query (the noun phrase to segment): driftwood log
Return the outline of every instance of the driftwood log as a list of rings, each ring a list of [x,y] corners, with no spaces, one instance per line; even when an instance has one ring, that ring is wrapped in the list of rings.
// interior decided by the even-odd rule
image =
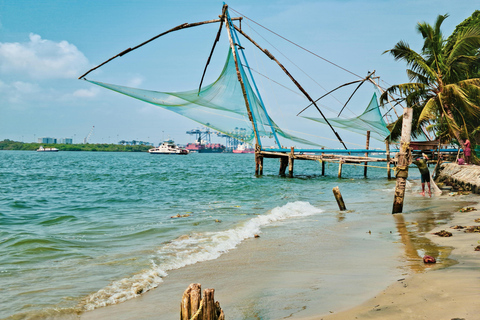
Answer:
[[[214,289],[205,289],[202,300],[201,293],[201,284],[197,283],[192,283],[184,292],[181,303],[180,320],[225,320],[224,314],[219,302],[214,300]]]

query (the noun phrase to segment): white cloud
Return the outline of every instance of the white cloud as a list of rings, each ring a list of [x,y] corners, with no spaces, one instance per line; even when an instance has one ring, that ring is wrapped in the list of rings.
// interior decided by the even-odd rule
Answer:
[[[73,94],[74,97],[83,98],[92,98],[97,96],[99,92],[98,88],[97,88],[93,87],[95,88],[86,89],[82,89],[76,90]]]
[[[16,90],[14,91],[18,92],[20,94],[28,94],[28,95],[37,93],[41,91],[40,87],[37,84],[19,81],[14,81],[11,86]]]
[[[0,73],[17,75],[20,78],[26,76],[35,79],[52,79],[75,78],[88,67],[88,59],[78,50],[76,46],[65,41],[56,42],[49,40],[42,39],[41,36],[32,33],[30,36],[30,41],[25,43],[4,43],[0,42]]]
[[[16,81],[9,84],[4,82],[0,81],[0,105],[7,103],[10,105],[19,105],[24,103],[28,101],[38,101],[43,99],[44,94],[41,89],[37,84],[33,83],[26,82],[20,81]]]
[[[129,80],[129,82],[127,84],[128,87],[138,87],[143,83],[144,79],[143,77],[139,76],[138,76]]]

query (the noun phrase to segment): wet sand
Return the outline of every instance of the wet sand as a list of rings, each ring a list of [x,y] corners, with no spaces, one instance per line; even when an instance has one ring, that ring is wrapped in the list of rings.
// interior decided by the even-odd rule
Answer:
[[[443,269],[441,265],[432,265],[431,270],[399,279],[385,290],[379,293],[373,298],[354,308],[341,312],[303,319],[307,320],[322,319],[326,320],[347,319],[387,319],[391,320],[418,319],[478,319],[480,315],[480,305],[478,301],[480,290],[480,251],[475,251],[475,247],[480,245],[480,233],[467,233],[459,229],[452,229],[451,226],[459,225],[464,226],[475,226],[480,224],[473,220],[480,218],[480,205],[476,204],[477,211],[465,212],[457,212],[453,220],[446,225],[440,225],[426,235],[427,238],[441,246],[452,247],[450,258],[457,261],[455,265]],[[440,237],[434,233],[443,230],[452,232],[452,237]]]
[[[450,225],[478,225],[473,220],[480,217],[480,211],[460,213],[449,207],[448,213],[421,210],[394,216],[395,224],[390,216],[379,217],[374,233],[369,233],[370,224],[361,220],[349,221],[347,212],[347,219],[327,230],[322,230],[318,217],[313,217],[306,223],[311,224],[319,223],[319,227],[305,233],[305,221],[285,227],[274,226],[263,231],[260,238],[246,240],[236,249],[215,260],[200,263],[170,272],[158,288],[126,302],[84,313],[79,317],[83,320],[96,319],[178,319],[181,295],[190,283],[201,283],[203,288],[216,288],[215,297],[221,304],[229,319],[401,319],[450,319],[457,318],[474,319],[480,311],[476,298],[480,290],[480,252],[474,251],[480,237],[478,233],[465,233],[461,230],[449,229]],[[387,238],[387,244],[393,232],[401,235],[397,250],[392,250],[391,244],[383,246],[379,238]],[[323,264],[342,258],[346,262],[333,272],[326,274],[322,270],[331,270]],[[462,197],[451,197],[452,207],[458,207],[461,202],[478,200],[477,196]],[[454,233],[453,237],[441,238],[432,234],[434,225],[440,230],[445,229]],[[351,230],[348,235],[350,242],[339,241],[334,234],[345,228]],[[425,253],[436,257],[439,263],[425,266],[421,258]],[[400,267],[399,258],[408,262],[404,268]],[[328,287],[335,287],[335,294],[329,294]],[[352,246],[339,258],[346,245]]]
[[[400,244],[392,244],[396,238],[390,231],[395,232],[395,226],[392,222],[391,216],[385,215],[377,219],[375,229],[369,234],[371,224],[355,212],[345,214],[347,218],[340,223],[336,219],[342,219],[343,215],[338,217],[333,216],[327,217],[317,216],[290,222],[285,227],[281,223],[264,229],[258,238],[247,239],[235,249],[214,260],[198,263],[176,270],[169,271],[159,287],[136,298],[119,304],[83,313],[80,319],[178,319],[179,315],[181,296],[190,283],[201,283],[203,288],[215,288],[215,299],[219,301],[228,319],[270,319],[297,318],[301,316],[311,316],[327,311],[330,307],[343,308],[363,302],[365,296],[369,297],[381,290],[401,275],[402,271],[398,269],[399,262],[397,258],[401,252]],[[324,218],[336,221],[326,228]],[[345,234],[344,238],[339,240],[338,233]],[[315,224],[319,227],[305,228]],[[374,230],[384,230],[382,234]]]

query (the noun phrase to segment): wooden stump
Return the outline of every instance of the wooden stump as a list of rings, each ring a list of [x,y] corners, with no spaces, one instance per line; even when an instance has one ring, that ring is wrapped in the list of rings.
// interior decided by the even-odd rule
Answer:
[[[341,211],[345,211],[346,209],[344,201],[338,186],[333,188],[333,192],[340,210]]]
[[[200,305],[201,297],[201,285],[197,283],[191,283],[185,291],[182,298],[181,307],[181,315],[180,320],[190,320],[193,315],[198,311]]]
[[[197,283],[194,283],[189,285],[189,286],[185,291],[182,298],[180,316],[180,320],[224,320],[225,318],[224,313],[220,306],[219,302],[214,300],[214,289],[205,289],[202,300],[201,293],[201,285]]]

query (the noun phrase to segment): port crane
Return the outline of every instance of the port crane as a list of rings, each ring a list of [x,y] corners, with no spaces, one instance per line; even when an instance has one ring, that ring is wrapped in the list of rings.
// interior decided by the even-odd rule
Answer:
[[[93,133],[94,132],[94,128],[96,127],[93,126],[88,135],[84,138],[83,143],[83,144],[87,144],[89,139]]]
[[[225,133],[218,132],[207,127],[202,127],[204,128],[199,128],[190,130],[185,133],[195,136],[195,141],[200,143],[202,142],[207,143],[211,143],[210,135],[215,134],[221,138],[226,138],[226,149],[230,151],[236,148],[239,144],[244,143],[241,141],[247,138],[247,133],[245,128],[239,128],[237,127],[232,131],[225,134]]]

